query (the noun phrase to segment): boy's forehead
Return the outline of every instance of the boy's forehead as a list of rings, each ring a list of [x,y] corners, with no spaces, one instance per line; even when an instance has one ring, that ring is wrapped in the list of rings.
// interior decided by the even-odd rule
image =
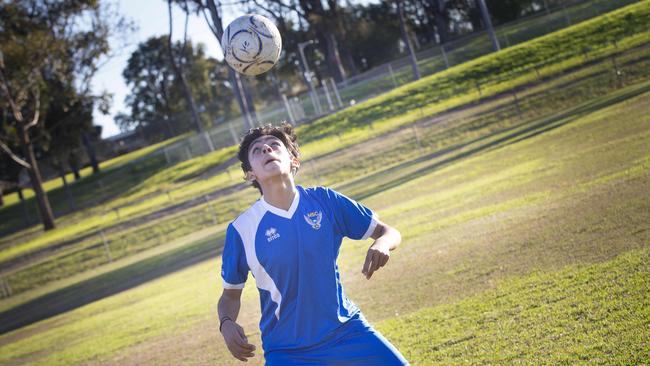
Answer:
[[[250,146],[252,147],[254,145],[258,143],[262,143],[267,141],[270,140],[276,140],[281,142],[281,140],[277,137],[273,135],[262,135],[251,142]]]
[[[259,143],[263,143],[271,140],[275,140],[281,142],[282,144],[282,141],[277,137],[273,135],[262,135],[251,142],[249,146],[248,151],[249,152],[251,151],[252,147]]]

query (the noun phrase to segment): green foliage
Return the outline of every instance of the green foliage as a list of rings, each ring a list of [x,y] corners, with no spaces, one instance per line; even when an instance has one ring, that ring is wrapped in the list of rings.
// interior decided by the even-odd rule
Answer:
[[[191,124],[187,103],[183,96],[180,81],[176,77],[169,56],[167,35],[150,38],[139,45],[129,58],[127,66],[123,71],[123,75],[132,92],[125,101],[130,110],[130,115],[120,115],[117,121],[121,127],[144,129],[153,140],[168,138],[194,128]],[[225,117],[231,116],[233,103],[230,90],[216,72],[217,61],[207,57],[202,43],[196,46],[189,42],[185,44],[177,42],[172,45],[174,53],[182,62],[185,76],[204,126],[212,126],[213,122],[209,116],[219,115]]]

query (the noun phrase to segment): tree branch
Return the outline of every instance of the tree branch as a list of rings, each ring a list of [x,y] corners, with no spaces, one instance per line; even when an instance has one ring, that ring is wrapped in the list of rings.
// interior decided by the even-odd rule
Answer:
[[[29,130],[29,129],[37,124],[40,116],[40,90],[37,88],[33,90],[34,98],[35,98],[34,113],[33,118],[31,122],[25,126],[25,131]]]
[[[20,165],[28,169],[31,169],[31,165],[27,162],[19,157],[13,153],[9,147],[1,141],[0,142],[0,149],[10,156],[10,158]]]

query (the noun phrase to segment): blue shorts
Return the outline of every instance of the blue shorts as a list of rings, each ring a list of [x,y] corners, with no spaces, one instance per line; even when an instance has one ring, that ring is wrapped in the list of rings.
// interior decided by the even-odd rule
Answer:
[[[369,365],[396,366],[409,365],[408,361],[404,358],[398,350],[368,323],[363,315],[359,313],[346,322],[340,329],[336,331],[336,335],[316,345],[300,349],[284,350],[275,350],[265,353],[266,366],[305,365],[335,365],[356,366]]]

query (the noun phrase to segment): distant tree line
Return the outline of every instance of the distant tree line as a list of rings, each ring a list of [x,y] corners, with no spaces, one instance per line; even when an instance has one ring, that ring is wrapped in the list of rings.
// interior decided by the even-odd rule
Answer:
[[[316,40],[315,45],[304,48],[318,81],[331,76],[338,82],[394,59],[404,57],[404,53],[396,0],[366,3],[334,0],[243,0],[236,3],[242,12],[262,14],[274,20],[282,35],[284,51],[278,64],[272,71],[254,78],[237,76],[225,63],[206,56],[202,45],[195,45],[189,40],[176,42],[171,47],[173,54],[177,55],[182,70],[175,69],[169,54],[170,42],[166,41],[167,36],[153,37],[140,44],[131,56],[123,75],[132,91],[125,101],[129,111],[116,117],[117,124],[124,130],[137,129],[153,143],[187,131],[208,128],[237,116],[244,116],[250,125],[255,118],[255,110],[281,98],[280,94],[292,95],[305,91],[307,87],[303,81],[298,43]],[[401,0],[408,35],[416,45],[445,43],[458,36],[484,28],[476,0]],[[556,6],[559,0],[486,0],[495,24],[506,22]],[[222,21],[223,8],[217,0],[167,0],[169,6],[179,6],[187,15],[195,14],[205,18],[219,42],[225,26]],[[188,89],[193,101],[183,94],[184,87]],[[194,112],[198,115],[199,127],[193,117]],[[181,74],[187,81],[187,88],[181,81]]]
[[[256,110],[279,99],[281,94],[294,95],[306,89],[300,69],[299,43],[314,40],[314,44],[305,49],[311,67],[319,80],[328,77],[341,81],[393,59],[404,57],[398,8],[402,8],[406,32],[416,45],[446,42],[462,34],[482,29],[482,20],[475,0],[393,0],[369,2],[330,0],[233,0],[228,4],[215,0],[168,0],[170,31],[172,23],[172,7],[179,7],[187,16],[194,14],[203,17],[219,42],[223,35],[223,6],[236,6],[244,12],[264,14],[275,21],[283,37],[284,51],[278,64],[272,71],[254,78],[241,77],[221,61],[207,57],[203,46],[185,38],[173,43],[171,35],[151,38],[140,44],[130,57],[123,75],[131,91],[125,102],[129,109],[115,118],[122,130],[135,130],[153,143],[191,130],[200,131],[237,116],[243,116],[249,127],[257,120]],[[39,162],[47,161],[48,170],[58,171],[67,190],[66,172],[72,171],[78,180],[82,161],[89,162],[95,172],[100,171],[93,145],[100,139],[101,128],[93,124],[93,110],[109,113],[111,94],[94,94],[90,89],[90,82],[100,66],[112,54],[108,39],[114,34],[127,32],[133,27],[106,3],[99,0],[11,0],[0,2],[0,187],[0,206],[3,192],[17,191],[22,199],[20,180],[27,181],[36,194],[40,214],[45,229],[54,228],[54,219],[42,183]],[[486,0],[495,23],[505,22],[558,5],[559,0]]]

